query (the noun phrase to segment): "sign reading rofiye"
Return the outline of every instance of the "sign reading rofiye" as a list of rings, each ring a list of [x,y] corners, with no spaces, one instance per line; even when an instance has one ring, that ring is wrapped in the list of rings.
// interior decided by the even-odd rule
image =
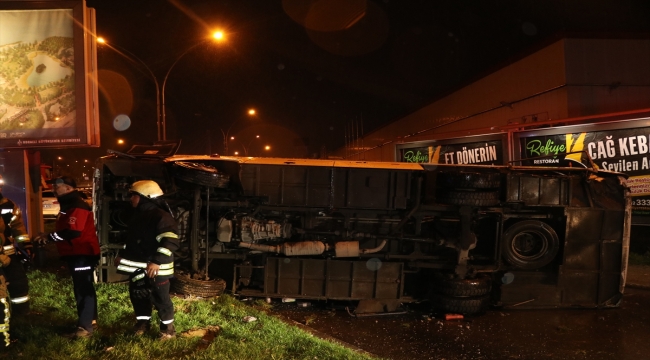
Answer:
[[[583,155],[575,152],[582,152],[588,154],[599,169],[625,173],[630,176],[628,180],[632,195],[636,197],[633,202],[634,208],[646,207],[650,209],[650,127],[628,128],[599,131],[533,136],[521,138],[522,159],[526,165],[559,166],[568,161],[579,162],[588,167],[591,166]]]
[[[502,141],[497,139],[496,141],[488,141],[446,144],[435,143],[429,146],[424,147],[406,148],[400,149],[401,158],[401,162],[427,163],[442,164],[468,164],[491,165],[498,165],[504,163]]]

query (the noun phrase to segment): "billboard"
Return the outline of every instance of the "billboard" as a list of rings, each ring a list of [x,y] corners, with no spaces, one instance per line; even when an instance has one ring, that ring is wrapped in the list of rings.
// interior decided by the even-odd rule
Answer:
[[[524,165],[547,166],[564,166],[568,163],[578,163],[590,168],[589,157],[599,169],[624,173],[629,175],[627,183],[630,188],[633,199],[632,207],[638,215],[640,210],[650,213],[650,119],[638,119],[629,121],[591,125],[568,126],[516,134],[515,140],[519,142],[521,160]]]
[[[0,1],[0,148],[57,148],[99,145],[95,49],[94,38],[94,10],[86,7],[83,0],[71,1]]]
[[[399,145],[397,147],[397,161],[402,162],[441,164],[466,164],[489,165],[501,165],[505,163],[506,155],[504,152],[504,144],[508,140],[504,135],[489,135],[482,136],[434,140],[427,142],[422,142]]]

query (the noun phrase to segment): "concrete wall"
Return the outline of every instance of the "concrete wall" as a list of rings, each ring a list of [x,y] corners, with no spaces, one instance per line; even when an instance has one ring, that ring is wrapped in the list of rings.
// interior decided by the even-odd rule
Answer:
[[[362,141],[363,145],[352,149],[340,149],[336,155],[344,156],[368,150],[349,158],[354,159],[382,161],[394,161],[395,144],[445,137],[445,133],[457,134],[474,129],[486,129],[516,123],[528,125],[537,121],[542,121],[644,108],[650,107],[650,39],[563,39],[515,62],[395,122],[370,133]]]
[[[566,58],[568,97],[569,108],[568,113],[569,117],[575,117],[637,109],[650,107],[650,40],[646,39],[566,39]]]

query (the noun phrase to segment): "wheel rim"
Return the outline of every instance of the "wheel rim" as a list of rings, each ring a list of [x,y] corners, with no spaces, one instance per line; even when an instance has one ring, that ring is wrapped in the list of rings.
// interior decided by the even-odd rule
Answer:
[[[548,241],[543,233],[531,231],[525,231],[514,236],[511,242],[511,251],[523,260],[530,261],[538,259],[544,256],[548,250]]]

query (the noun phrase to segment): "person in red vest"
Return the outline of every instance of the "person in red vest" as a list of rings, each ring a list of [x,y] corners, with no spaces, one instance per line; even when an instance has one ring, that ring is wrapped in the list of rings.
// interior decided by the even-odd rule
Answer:
[[[97,299],[94,284],[94,272],[100,256],[100,249],[92,212],[90,207],[83,199],[81,192],[76,190],[76,182],[72,177],[63,176],[47,181],[53,185],[53,189],[60,204],[60,209],[55,226],[55,231],[48,234],[39,235],[35,240],[38,244],[44,244],[51,241],[55,242],[61,259],[67,262],[72,277],[78,317],[77,329],[71,336],[77,338],[91,337],[93,331],[93,323],[96,323],[97,313]]]

